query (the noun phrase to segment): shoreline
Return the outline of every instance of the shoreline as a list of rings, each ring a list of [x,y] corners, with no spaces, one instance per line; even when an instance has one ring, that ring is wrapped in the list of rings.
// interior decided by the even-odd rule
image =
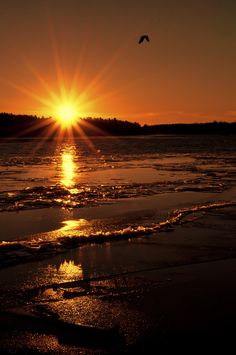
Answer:
[[[193,192],[189,191],[165,193],[155,194],[150,196],[126,198],[114,200],[94,206],[69,209],[57,207],[30,209],[15,211],[6,211],[0,212],[0,221],[2,236],[2,240],[6,241],[23,240],[29,238],[34,235],[59,229],[65,220],[80,219],[85,219],[89,221],[95,219],[107,219],[118,217],[126,214],[145,213],[145,211],[155,211],[155,218],[159,216],[158,221],[161,222],[161,218],[166,218],[171,211],[213,201],[231,201],[236,200],[236,187],[232,187],[221,192]],[[28,224],[29,220],[34,220],[34,224]],[[12,218],[14,218],[14,224],[12,224]]]
[[[1,267],[2,269],[26,263],[39,262],[45,259],[49,259],[57,255],[66,255],[69,251],[87,245],[123,241],[131,241],[135,244],[135,239],[144,237],[149,238],[152,234],[169,232],[175,230],[179,224],[187,223],[196,215],[200,215],[216,209],[226,209],[235,206],[236,201],[227,202],[226,198],[235,194],[235,189],[231,189],[221,193],[201,193],[185,192],[174,194],[162,194],[147,197],[119,200],[115,203],[74,210],[53,209],[28,210],[15,213],[12,217],[12,212],[2,212],[0,216],[1,228],[6,241],[2,242],[1,248],[2,258]],[[34,220],[34,224],[28,224],[29,219]],[[26,233],[25,237],[20,237],[20,233]],[[117,229],[119,224],[124,226]],[[7,241],[8,233],[11,238]],[[145,225],[147,218],[149,223]],[[13,238],[15,232],[17,237]],[[13,219],[15,223],[10,223]]]
[[[233,342],[233,326],[236,313],[235,301],[236,293],[234,278],[236,267],[236,207],[228,207],[196,212],[187,217],[171,231],[166,231],[124,241],[88,245],[68,250],[63,254],[53,255],[45,259],[9,267],[0,271],[1,306],[0,321],[3,331],[0,337],[0,349],[5,353],[11,353],[80,354],[142,354],[151,353],[153,345],[162,354],[168,354],[178,350],[186,353],[208,349],[228,348]],[[108,224],[109,219],[125,217],[129,221],[134,214],[138,219],[146,214],[149,222],[153,218],[161,218],[176,207],[181,208],[180,203],[173,194],[165,194],[140,199],[137,205],[137,199],[122,201],[117,204],[77,210],[73,218],[102,219]],[[204,203],[208,200],[234,198],[235,189],[219,193],[181,193],[181,201],[182,207],[198,202]],[[49,215],[49,222],[54,222]],[[81,338],[78,334],[85,334]]]
[[[138,272],[128,275],[100,280],[91,282],[90,292],[94,289],[92,294],[72,293],[71,288],[64,301],[41,303],[41,313],[35,314],[36,304],[12,309],[10,313],[0,313],[0,324],[4,327],[0,337],[0,348],[6,353],[20,353],[75,354],[79,352],[83,354],[145,354],[157,347],[161,354],[168,354],[178,350],[188,354],[191,347],[191,354],[204,349],[213,351],[220,347],[224,350],[230,350],[234,340],[234,321],[236,314],[235,302],[236,290],[234,283],[234,277],[236,270],[236,258],[233,259],[214,261],[192,265],[173,267],[167,269]],[[60,319],[67,324],[76,324],[75,333],[67,332],[60,336],[60,323],[56,320],[52,329],[51,323],[42,313],[46,310],[51,310],[51,315],[59,314],[62,306],[65,314],[64,319],[61,312]],[[116,289],[115,294],[99,294],[99,288],[109,285],[110,290]],[[80,338],[81,326],[84,330],[84,338]],[[11,334],[14,328],[14,342]],[[114,329],[114,335],[108,333]],[[97,335],[100,331],[101,335],[98,340]],[[115,327],[118,323],[117,334]]]

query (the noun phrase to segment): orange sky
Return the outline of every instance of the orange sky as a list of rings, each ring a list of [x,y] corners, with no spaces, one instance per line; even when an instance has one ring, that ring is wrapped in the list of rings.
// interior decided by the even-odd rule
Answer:
[[[226,0],[60,0],[9,0],[1,3],[0,14],[0,112],[24,113],[48,116],[54,114],[56,106],[63,98],[72,101],[76,100],[80,116],[113,117],[151,124],[181,122],[203,122],[215,120],[236,121],[236,23],[235,19],[236,1]],[[149,34],[150,42],[138,45],[139,34]]]

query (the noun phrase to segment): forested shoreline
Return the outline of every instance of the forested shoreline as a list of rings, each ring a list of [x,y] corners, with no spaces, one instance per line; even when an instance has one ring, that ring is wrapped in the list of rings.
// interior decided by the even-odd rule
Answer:
[[[112,135],[117,136],[140,135],[171,134],[236,134],[236,122],[228,122],[218,121],[203,123],[196,123],[184,124],[186,123],[172,124],[140,125],[139,123],[135,122],[126,121],[114,118],[82,118],[69,130],[73,132],[73,136],[79,136],[82,134],[89,136],[103,136]],[[0,113],[0,137],[53,137],[58,135],[61,131],[60,127],[52,117],[39,117],[31,115],[18,115],[7,113]]]

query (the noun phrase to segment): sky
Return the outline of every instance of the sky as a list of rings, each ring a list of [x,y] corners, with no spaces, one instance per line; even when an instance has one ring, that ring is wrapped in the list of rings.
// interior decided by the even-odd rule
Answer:
[[[235,19],[236,7],[236,0],[0,0],[0,112],[7,112],[48,116],[54,115],[58,105],[65,101],[75,103],[80,117],[113,117],[146,124],[205,122],[215,120],[236,121],[236,23]],[[151,41],[138,44],[139,36],[147,33]]]

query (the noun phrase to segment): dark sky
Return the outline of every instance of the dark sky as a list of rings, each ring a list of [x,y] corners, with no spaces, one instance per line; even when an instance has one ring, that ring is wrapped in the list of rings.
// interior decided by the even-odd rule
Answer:
[[[62,101],[76,102],[80,116],[113,117],[147,123],[197,122],[216,120],[236,121],[236,1],[224,0],[70,0],[0,0],[0,81],[0,111],[46,115],[53,115],[56,106]],[[148,34],[151,42],[138,45],[139,35]]]

